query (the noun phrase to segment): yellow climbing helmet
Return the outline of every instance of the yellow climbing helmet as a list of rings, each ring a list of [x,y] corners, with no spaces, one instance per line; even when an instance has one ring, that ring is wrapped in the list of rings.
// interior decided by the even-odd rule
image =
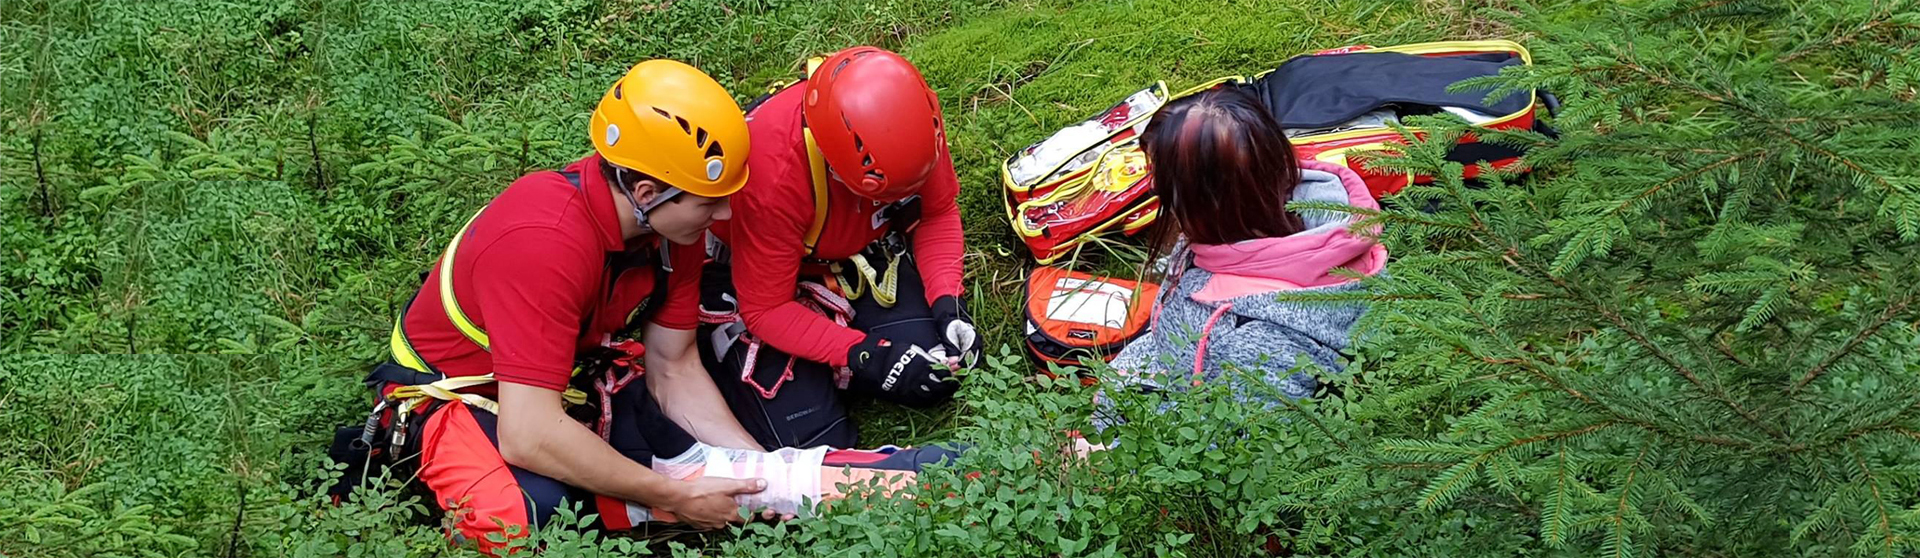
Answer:
[[[644,61],[634,66],[606,92],[591,116],[590,135],[597,152],[610,164],[648,174],[676,189],[702,197],[724,197],[737,191],[746,183],[749,139],[744,113],[728,91],[708,75],[687,64],[673,60],[657,59]]]

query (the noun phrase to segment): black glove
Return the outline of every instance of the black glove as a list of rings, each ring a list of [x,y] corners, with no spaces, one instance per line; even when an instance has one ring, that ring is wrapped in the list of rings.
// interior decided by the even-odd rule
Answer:
[[[958,382],[947,363],[945,347],[928,348],[908,343],[897,343],[870,333],[866,339],[852,348],[848,354],[848,366],[852,372],[849,388],[894,402],[912,406],[931,406],[949,400],[958,387]]]
[[[936,328],[941,336],[948,355],[958,357],[962,367],[971,368],[976,365],[981,353],[981,342],[977,330],[957,297],[949,295],[938,298],[931,306]]]

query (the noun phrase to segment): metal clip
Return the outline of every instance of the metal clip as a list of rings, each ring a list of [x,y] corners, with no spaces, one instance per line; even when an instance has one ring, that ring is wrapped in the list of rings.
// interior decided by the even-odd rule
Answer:
[[[390,455],[397,456],[403,455],[403,449],[407,433],[407,424],[413,407],[412,402],[408,401],[399,407],[393,421],[393,426],[391,436],[389,440]]]
[[[363,431],[358,441],[362,445],[370,448],[374,442],[380,425],[380,420],[382,412],[387,408],[388,402],[383,399],[375,406],[368,416],[363,426]]]

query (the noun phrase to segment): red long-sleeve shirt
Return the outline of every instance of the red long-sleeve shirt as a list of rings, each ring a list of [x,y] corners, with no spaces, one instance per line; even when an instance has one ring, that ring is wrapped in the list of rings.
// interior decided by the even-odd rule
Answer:
[[[624,252],[630,244],[648,247],[658,239],[649,235],[629,243],[623,237],[612,192],[600,172],[600,157],[594,154],[565,168],[580,174],[581,187],[575,188],[559,173],[542,171],[522,177],[494,199],[467,230],[453,264],[455,298],[464,313],[490,336],[492,351],[486,351],[467,339],[451,322],[441,301],[439,267],[436,263],[403,319],[410,343],[423,359],[451,377],[494,373],[499,381],[562,390],[567,386],[576,352],[601,345],[610,335],[623,327],[632,312],[654,292],[657,271],[650,266],[623,270],[615,278],[608,266],[610,256]],[[670,329],[694,329],[698,324],[698,282],[705,254],[699,246],[673,246],[668,256],[672,264],[666,300],[649,321]],[[491,396],[490,385],[475,392]]]
[[[811,171],[802,133],[801,102],[805,86],[793,85],[767,99],[748,117],[752,150],[748,159],[749,178],[745,187],[731,198],[733,218],[713,228],[732,250],[733,274],[741,314],[749,331],[781,351],[809,360],[844,366],[850,349],[864,339],[864,333],[832,322],[795,301],[796,285],[809,255],[803,238],[816,217]],[[922,219],[911,235],[912,250],[929,300],[962,293],[963,229],[957,205],[958,179],[949,155],[938,160],[938,168],[920,191]],[[860,197],[838,180],[830,178],[826,222],[811,257],[832,262],[849,258],[885,234],[893,225],[878,220],[877,213],[888,205]]]

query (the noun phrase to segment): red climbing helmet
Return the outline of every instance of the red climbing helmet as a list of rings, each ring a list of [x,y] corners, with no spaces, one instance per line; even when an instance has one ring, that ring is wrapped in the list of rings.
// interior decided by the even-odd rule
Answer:
[[[826,58],[808,79],[803,114],[816,145],[829,169],[860,196],[881,201],[896,201],[916,194],[932,174],[936,163],[946,156],[944,125],[937,99],[917,69],[898,54],[877,47],[862,46],[845,49]]]

